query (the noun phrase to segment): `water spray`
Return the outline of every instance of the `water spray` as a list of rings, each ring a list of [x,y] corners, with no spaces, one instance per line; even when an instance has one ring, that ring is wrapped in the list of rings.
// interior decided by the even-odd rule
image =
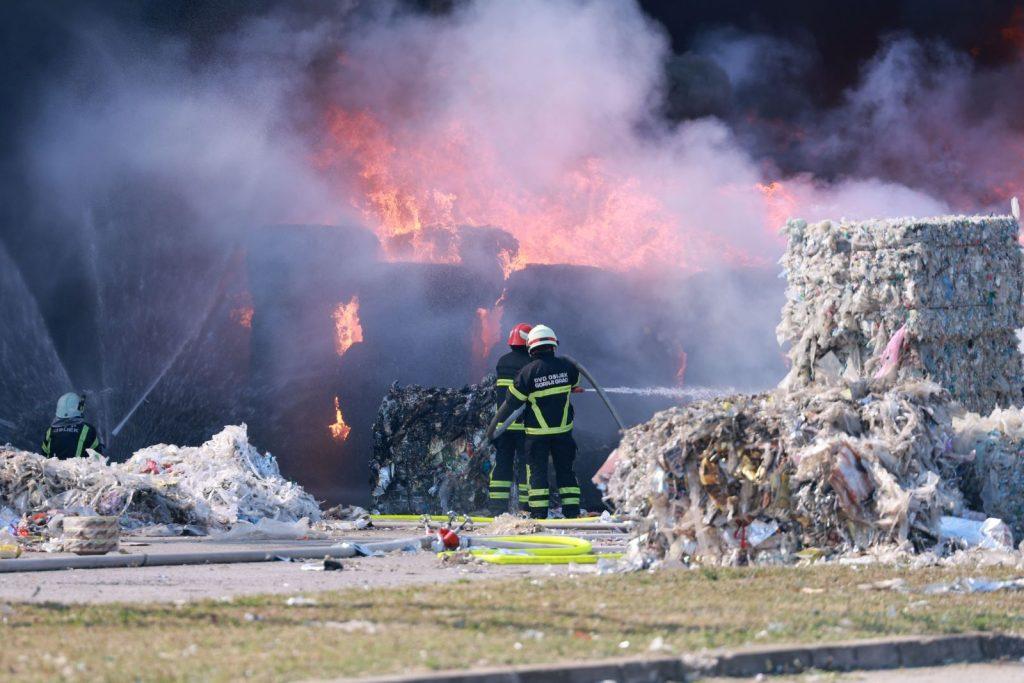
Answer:
[[[710,387],[706,386],[680,387],[650,386],[652,387],[610,387],[603,390],[608,394],[630,395],[642,397],[658,397],[678,399],[687,399],[695,401],[712,399],[736,393],[737,389],[733,387]],[[584,389],[587,393],[595,391],[592,389]]]
[[[118,423],[111,432],[111,438],[116,437],[136,412],[174,366],[188,345],[197,338],[208,320],[213,313],[221,296],[221,289],[219,286],[209,301],[206,311],[190,334],[186,335],[175,351],[164,365],[160,372],[149,384],[140,397],[126,414]],[[220,272],[225,272],[227,264],[230,259],[230,253],[221,268]],[[224,282],[222,277],[219,284]]]

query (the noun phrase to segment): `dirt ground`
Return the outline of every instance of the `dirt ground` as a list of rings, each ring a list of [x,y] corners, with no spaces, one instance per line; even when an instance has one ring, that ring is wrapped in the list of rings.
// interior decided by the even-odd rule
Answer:
[[[16,573],[0,573],[0,602],[15,601],[75,603],[144,602],[169,602],[224,598],[256,594],[292,594],[363,587],[367,589],[420,583],[431,584],[470,580],[519,577],[530,575],[563,575],[593,572],[593,567],[543,566],[453,565],[441,562],[432,552],[398,552],[379,557],[363,557],[342,560],[342,571],[305,571],[302,566],[323,564],[312,560],[307,561],[72,570]],[[328,546],[338,540],[221,542],[202,538],[129,538],[122,540],[122,552],[168,553]],[[417,531],[364,531],[344,534],[346,539],[364,541],[415,536]],[[47,558],[68,556],[60,553],[30,553],[22,557]]]

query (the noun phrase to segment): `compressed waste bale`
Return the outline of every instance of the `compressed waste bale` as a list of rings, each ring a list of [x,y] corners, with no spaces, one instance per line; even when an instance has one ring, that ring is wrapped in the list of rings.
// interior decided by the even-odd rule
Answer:
[[[613,457],[619,461],[607,485],[607,494],[619,512],[639,521],[631,557],[640,564],[666,560],[720,563],[793,561],[799,551],[833,554],[888,544],[911,548],[937,543],[940,517],[962,513],[963,503],[954,474],[965,458],[953,450],[949,394],[933,382],[913,381],[892,386],[858,384],[801,391],[776,391],[693,403],[658,413],[651,421],[628,430]]]
[[[315,521],[320,518],[319,503],[298,485],[280,476],[274,456],[260,453],[248,442],[246,425],[227,427],[198,448],[160,445],[140,450],[124,463],[110,463],[104,458],[77,458],[62,460],[0,446],[0,511],[19,516],[54,510],[80,515],[101,515],[118,517],[122,528],[131,529],[158,524],[193,525],[209,529],[224,529],[239,521],[256,522],[264,518],[293,522],[305,517]]]
[[[1024,370],[1013,334],[1024,325],[1024,272],[1018,240],[1019,223],[1010,216],[949,216],[925,219],[906,218],[857,222],[825,221],[810,225],[798,219],[787,223],[788,247],[781,261],[787,277],[787,298],[777,333],[780,343],[789,343],[792,367],[784,385],[798,387],[815,382],[833,383],[841,376],[851,379],[870,377],[879,371],[883,349],[899,332],[903,351],[894,367],[899,378],[930,378],[945,387],[968,409],[987,413],[996,407],[1021,403],[1024,398]]]
[[[494,450],[484,435],[495,412],[496,395],[493,376],[488,376],[481,384],[466,386],[460,389],[423,387],[418,385],[401,387],[395,381],[384,398],[373,426],[374,444],[371,462],[374,507],[382,513],[442,513],[453,510],[462,513],[486,509],[488,476]]]
[[[66,517],[63,521],[63,540],[61,546],[64,551],[82,555],[98,555],[116,551],[119,545],[120,529],[118,518],[113,516],[91,516],[89,517]]]

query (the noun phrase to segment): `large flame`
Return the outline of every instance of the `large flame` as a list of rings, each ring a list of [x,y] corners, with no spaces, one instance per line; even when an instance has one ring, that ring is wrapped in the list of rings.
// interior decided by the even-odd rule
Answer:
[[[681,229],[683,218],[663,205],[658,195],[666,190],[625,174],[606,160],[593,156],[580,159],[554,179],[526,188],[498,163],[488,141],[474,137],[456,121],[444,128],[441,140],[423,138],[402,129],[390,130],[371,111],[333,107],[327,115],[329,138],[315,160],[320,170],[337,175],[339,185],[349,193],[347,199],[377,231],[389,257],[448,262],[458,261],[457,242],[452,236],[456,226],[496,226],[509,230],[521,242],[518,256],[502,255],[506,275],[528,263],[566,263],[621,270],[654,266],[689,269],[703,268],[696,254],[700,246],[715,250],[731,263],[750,262],[749,254],[734,253],[718,242],[713,226],[699,226],[705,245],[686,244]]]
[[[754,186],[763,196],[766,207],[768,225],[775,229],[781,228],[788,220],[798,215],[798,203],[796,197],[780,182],[776,181],[768,183],[758,183]]]
[[[492,308],[478,308],[476,312],[477,316],[475,332],[473,336],[473,356],[478,363],[485,365],[491,350],[499,341],[501,333],[500,325],[503,311],[501,301]]]
[[[359,298],[354,295],[348,303],[339,303],[335,308],[332,315],[335,325],[335,349],[338,356],[342,356],[355,344],[363,341],[363,331],[359,317]]]
[[[339,397],[335,396],[334,400],[335,422],[328,426],[332,437],[335,441],[344,442],[349,436],[351,431],[351,427],[345,423],[339,403]]]

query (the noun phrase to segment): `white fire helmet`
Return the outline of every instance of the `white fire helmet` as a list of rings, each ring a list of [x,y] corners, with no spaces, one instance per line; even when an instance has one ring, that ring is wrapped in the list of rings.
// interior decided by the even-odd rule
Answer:
[[[558,343],[557,337],[554,331],[550,327],[540,324],[533,327],[530,332],[528,338],[528,346],[531,351],[537,348],[550,345],[557,347]]]
[[[62,419],[82,417],[85,406],[85,398],[74,392],[70,392],[61,396],[58,400],[56,410],[56,417]]]

